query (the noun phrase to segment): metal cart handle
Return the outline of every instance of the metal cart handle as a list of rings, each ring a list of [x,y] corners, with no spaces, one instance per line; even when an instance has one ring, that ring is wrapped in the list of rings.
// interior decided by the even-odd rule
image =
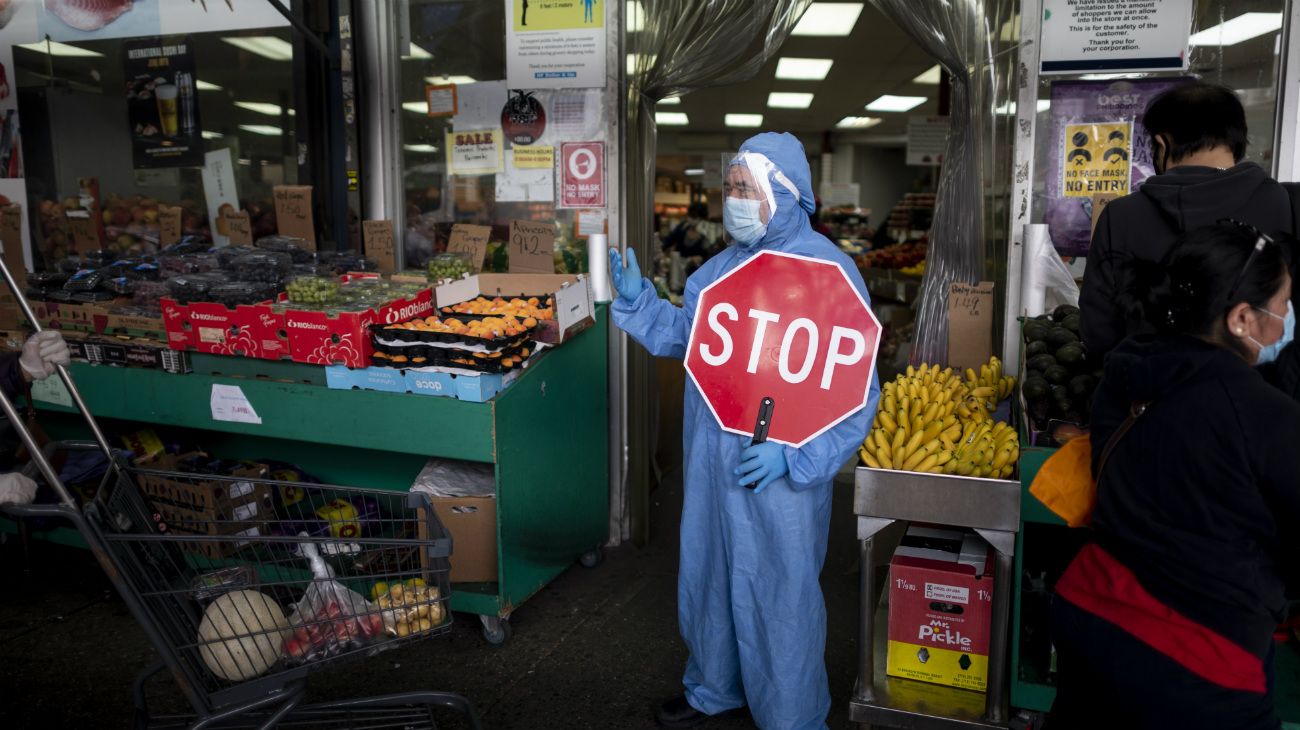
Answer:
[[[76,510],[77,504],[69,491],[59,478],[45,454],[33,437],[9,396],[0,391],[0,407],[17,432],[46,481],[57,494],[64,505]],[[90,429],[95,441],[112,465],[113,461],[113,452],[105,436],[75,385],[68,369],[62,365],[57,365],[56,369],[78,410],[82,415]],[[22,312],[37,332],[44,331],[30,305],[5,263],[0,258],[0,272]]]

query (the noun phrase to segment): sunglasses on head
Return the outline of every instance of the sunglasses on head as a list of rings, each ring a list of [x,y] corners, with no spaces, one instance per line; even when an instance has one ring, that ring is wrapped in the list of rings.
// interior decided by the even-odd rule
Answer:
[[[1227,301],[1231,302],[1242,283],[1252,263],[1267,245],[1274,243],[1274,239],[1253,225],[1229,218],[1219,219],[1218,223],[1234,225],[1247,230],[1256,236],[1256,241],[1242,268],[1229,291]]]

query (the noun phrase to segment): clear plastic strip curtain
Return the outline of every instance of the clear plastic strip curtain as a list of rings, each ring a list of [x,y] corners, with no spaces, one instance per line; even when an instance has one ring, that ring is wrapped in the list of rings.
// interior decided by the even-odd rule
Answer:
[[[812,0],[641,0],[628,4],[626,49],[629,54],[625,186],[625,228],[628,246],[636,249],[646,271],[659,249],[653,225],[653,193],[656,168],[655,106],[659,100],[709,87],[744,82],[753,76],[779,49]],[[655,373],[650,358],[638,347],[628,349],[627,423],[628,433],[628,489],[634,537],[641,538],[647,533],[643,515],[648,511],[648,484],[657,428],[657,392],[654,386]]]
[[[988,170],[986,156],[993,154],[983,143],[989,140],[993,125],[996,74],[993,66],[1002,23],[996,22],[998,0],[873,0],[876,7],[938,61],[951,76],[950,110],[951,127],[937,187],[936,208],[929,240],[927,268],[921,294],[911,361],[941,363],[947,360],[948,328],[948,291],[953,282],[976,283],[987,279],[993,267],[985,234],[985,177]]]

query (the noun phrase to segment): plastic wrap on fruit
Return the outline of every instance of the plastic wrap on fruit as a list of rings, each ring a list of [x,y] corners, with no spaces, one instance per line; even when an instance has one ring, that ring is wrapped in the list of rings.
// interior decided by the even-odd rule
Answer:
[[[333,570],[321,555],[316,543],[306,542],[299,544],[299,551],[309,562],[314,579],[294,608],[289,620],[291,634],[282,647],[285,663],[292,665],[302,664],[362,648],[385,636],[385,626],[377,606],[335,581]]]
[[[423,579],[415,578],[398,583],[377,582],[373,585],[371,593],[381,613],[385,630],[390,634],[401,638],[430,631],[446,623],[447,613],[438,587],[427,585]]]

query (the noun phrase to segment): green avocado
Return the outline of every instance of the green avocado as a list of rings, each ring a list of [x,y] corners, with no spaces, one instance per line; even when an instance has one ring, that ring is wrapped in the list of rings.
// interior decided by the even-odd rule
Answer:
[[[1055,365],[1044,370],[1044,376],[1048,382],[1054,385],[1063,385],[1069,380],[1070,376],[1069,371],[1065,368],[1059,365]]]
[[[1090,399],[1097,384],[1095,380],[1089,375],[1084,374],[1074,377],[1069,382],[1068,386],[1071,396],[1077,400],[1085,400]]]
[[[1034,320],[1025,324],[1023,331],[1026,341],[1032,343],[1045,339],[1051,330],[1050,326],[1045,323]]]
[[[1039,340],[1028,343],[1025,352],[1026,359],[1034,357],[1038,355],[1047,354],[1051,354],[1051,349],[1045,341]]]
[[[1071,368],[1083,363],[1085,356],[1083,348],[1079,343],[1071,343],[1063,346],[1056,350],[1055,357],[1059,364]]]
[[[1049,383],[1044,379],[1037,377],[1031,377],[1026,379],[1022,387],[1022,393],[1027,401],[1034,401],[1046,398],[1051,392]]]
[[[1079,339],[1077,335],[1064,327],[1058,326],[1048,331],[1046,338],[1047,343],[1055,348],[1059,348],[1071,343],[1079,342]]]
[[[1069,316],[1062,320],[1061,325],[1077,335],[1081,333],[1081,315],[1076,313]]]
[[[1073,315],[1077,315],[1080,311],[1078,307],[1069,304],[1059,306],[1052,312],[1052,319],[1057,322],[1062,322],[1067,318]]]
[[[1057,361],[1051,354],[1043,354],[1033,357],[1027,361],[1027,368],[1032,371],[1043,372],[1052,367],[1057,366]]]

